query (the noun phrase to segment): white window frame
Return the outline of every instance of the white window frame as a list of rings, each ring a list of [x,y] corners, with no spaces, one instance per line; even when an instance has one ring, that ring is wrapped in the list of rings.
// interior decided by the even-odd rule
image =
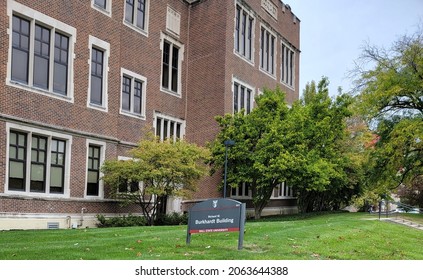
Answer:
[[[240,192],[239,191],[240,186],[239,186],[235,188],[231,188],[231,192],[230,195],[232,198],[243,199],[251,199],[252,197],[252,192],[251,188],[248,188],[248,195],[246,195],[246,187],[247,189],[246,183],[242,183],[243,192],[242,190],[243,195],[239,195]],[[232,193],[235,191],[235,194]]]
[[[234,42],[234,54],[236,55],[247,62],[252,65],[254,65],[255,49],[255,30],[256,18],[255,18],[253,13],[246,9],[246,8],[236,1],[235,3],[235,7],[234,28],[234,32],[233,36]],[[251,31],[250,29],[249,31],[247,26],[246,28],[247,32],[250,31],[251,33],[251,45],[250,49],[251,53],[251,58],[248,57],[248,55],[245,55],[239,52],[236,48],[237,30],[236,31],[237,21],[237,7],[240,7],[241,11],[241,16],[244,11],[247,15],[247,19],[251,18],[253,22],[252,23]],[[239,37],[242,31],[240,30],[238,35]],[[242,22],[240,18],[240,27]]]
[[[276,74],[277,54],[277,35],[266,26],[260,23],[260,63],[259,67],[260,71],[271,77],[276,80]],[[264,69],[262,66],[264,60],[262,46],[263,42],[262,41],[262,34],[263,30],[267,33],[274,38],[273,45],[273,69],[270,71],[267,70],[268,66],[266,65]],[[269,47],[270,49],[270,45],[268,41]],[[270,54],[268,54],[269,56],[270,58]]]
[[[129,70],[122,68],[121,69],[121,79],[120,102],[120,114],[144,120],[146,119],[146,96],[147,82],[147,78],[143,76]],[[122,84],[123,78],[125,76],[131,79],[131,106],[130,111],[124,110],[122,108],[122,102],[123,104],[122,96],[122,92],[123,88]],[[139,114],[134,112],[133,108],[134,104],[133,100],[134,98],[134,81],[138,81],[142,82],[142,86],[141,109],[141,113]]]
[[[64,134],[26,126],[13,123],[6,123],[7,142],[6,145],[6,156],[7,162],[5,172],[5,185],[4,190],[5,194],[16,195],[22,195],[32,197],[53,197],[70,198],[70,172],[71,160],[72,136]],[[19,131],[27,134],[26,168],[26,190],[24,191],[9,190],[8,184],[9,178],[9,155],[10,133],[12,131]],[[33,134],[43,136],[47,138],[47,150],[46,167],[46,172],[45,176],[46,180],[46,190],[44,193],[38,192],[31,192],[30,189],[31,151],[31,147],[32,143],[31,138]],[[62,140],[66,142],[64,175],[63,186],[63,194],[49,193],[50,185],[51,149],[51,143],[53,138]]]
[[[109,66],[110,48],[110,44],[107,42],[97,38],[89,34],[89,44],[88,48],[89,50],[89,56],[88,63],[89,67],[88,80],[88,88],[87,103],[87,107],[88,107],[106,112],[108,111],[108,80]],[[103,51],[103,78],[102,85],[103,93],[102,91],[103,96],[102,105],[94,104],[90,102],[91,96],[91,69],[92,49],[96,48]]]
[[[165,140],[164,135],[165,135],[164,130],[164,124],[163,126],[164,120],[166,120],[172,122],[179,123],[181,124],[180,131],[180,138],[178,139],[183,139],[185,135],[186,125],[186,121],[178,118],[173,117],[163,114],[156,112],[154,114],[153,122],[153,126],[155,133],[156,137],[157,135],[157,131],[156,133],[157,127],[157,119],[159,118],[163,120],[161,125],[160,140],[160,141],[164,141]],[[177,126],[174,126],[173,138],[173,142],[177,140],[176,132]],[[170,125],[168,125],[166,135],[170,135]]]
[[[295,198],[292,186],[286,184],[286,182],[281,182],[283,183],[278,184],[274,189],[271,196],[271,199],[284,199]],[[289,193],[286,193],[286,189],[287,191]]]
[[[253,110],[255,101],[255,87],[252,86],[234,77],[233,76],[232,83],[231,91],[232,93],[232,113],[235,114],[234,106],[235,99],[234,101],[235,91],[234,93],[235,84],[237,84],[241,87],[251,90],[250,108],[250,112],[247,112],[247,110],[245,110],[245,114],[249,113]],[[241,95],[240,88],[237,97],[238,95],[238,113],[241,109],[239,105],[241,101]],[[248,102],[246,98],[244,98],[244,107],[242,108],[246,109],[247,102]]]
[[[103,9],[95,4],[95,0],[91,0],[91,7],[96,10],[97,10],[102,13],[110,17],[112,16],[112,0],[106,0],[106,7],[107,8]]]
[[[101,167],[105,160],[106,142],[99,141],[90,139],[86,139],[86,161],[85,170],[86,174],[85,179],[84,198],[93,199],[103,199],[104,197],[104,183],[101,179],[104,174],[100,171],[99,174],[99,191],[98,196],[91,195],[87,195],[88,177],[88,171],[89,161],[88,157],[89,155],[89,149],[90,145],[96,146],[100,147],[100,169],[101,171]]]
[[[142,29],[135,24],[133,23],[128,22],[125,20],[126,14],[126,0],[122,0],[124,3],[123,23],[123,24],[135,31],[143,35],[144,36],[148,37],[149,23],[149,16],[150,4],[150,0],[146,0],[146,9],[144,17],[145,23],[145,27],[146,28]],[[134,9],[136,9],[137,4],[137,0],[134,0]],[[134,18],[134,22],[136,22],[136,18]]]
[[[160,36],[161,64],[160,87],[161,91],[177,97],[182,98],[182,63],[184,59],[184,45],[171,37],[161,32]],[[178,55],[179,55],[178,59],[177,88],[176,92],[171,90],[171,80],[172,76],[171,65],[169,67],[169,88],[164,88],[162,84],[163,76],[163,52],[165,40],[166,41],[171,44],[172,48],[174,44],[179,50]],[[173,52],[171,50],[169,57],[169,62],[172,63],[172,56]]]
[[[281,83],[292,89],[295,89],[296,76],[295,73],[296,67],[295,69],[296,54],[295,50],[292,48],[287,44],[281,41]],[[288,59],[288,63],[292,63],[292,69],[290,66],[286,67],[286,60],[283,59]],[[286,50],[286,51],[289,55],[287,58],[283,51]],[[284,77],[286,72],[288,75],[288,77]],[[289,83],[292,78],[292,84]]]
[[[7,13],[9,17],[9,27],[7,30],[9,37],[9,47],[6,84],[15,87],[72,103],[74,102],[74,64],[75,54],[74,54],[77,32],[76,28],[55,19],[30,8],[15,1],[11,0],[7,0]],[[11,79],[12,57],[12,23],[14,15],[24,18],[30,22],[30,50],[28,71],[29,75],[28,80],[28,84],[18,82]],[[53,42],[50,46],[50,62],[49,89],[41,89],[33,86],[33,74],[34,60],[33,56],[34,52],[34,33],[35,23],[38,23],[49,28],[51,37],[50,42]],[[54,39],[53,39],[55,31],[67,36],[69,38],[68,47],[68,65],[67,88],[67,94],[65,95],[60,94],[53,91],[53,78],[54,53]]]

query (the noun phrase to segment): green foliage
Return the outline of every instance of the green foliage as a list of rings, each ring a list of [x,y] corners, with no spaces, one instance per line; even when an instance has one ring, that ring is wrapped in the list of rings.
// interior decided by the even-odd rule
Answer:
[[[423,25],[416,33],[410,36],[404,36],[395,42],[389,50],[372,46],[366,46],[361,57],[362,62],[374,65],[371,69],[365,70],[361,68],[357,69],[358,78],[356,82],[360,85],[355,106],[356,110],[368,124],[373,131],[377,138],[370,150],[368,159],[366,176],[369,185],[379,194],[387,193],[403,185],[412,186],[419,177],[423,175],[423,165],[422,160],[423,154]]]
[[[142,216],[138,216],[129,214],[128,216],[122,215],[124,216],[112,217],[107,218],[103,215],[100,214],[96,216],[98,221],[97,225],[99,228],[112,227],[123,227],[144,226],[148,225],[146,218]],[[156,220],[155,225],[186,225],[188,221],[188,213],[178,213],[174,212],[169,214],[159,214]]]
[[[146,218],[149,225],[153,225],[157,217],[165,205],[167,197],[174,196],[188,198],[197,188],[197,183],[203,176],[207,174],[207,166],[205,162],[209,157],[209,151],[205,148],[187,142],[183,140],[179,140],[175,142],[169,140],[161,142],[152,135],[148,135],[145,139],[141,140],[138,146],[130,151],[129,155],[132,160],[107,160],[102,167],[103,179],[105,183],[110,189],[111,195],[116,198],[121,200],[122,204],[136,203],[140,205],[143,214]]]
[[[221,130],[214,142],[209,145],[213,156],[211,162],[215,168],[219,169],[223,166],[225,157],[225,150],[224,141],[230,139],[235,141],[235,146],[231,147],[228,156],[228,176],[227,181],[230,188],[235,188],[244,183],[248,184],[252,192],[253,202],[255,209],[255,217],[259,218],[262,210],[267,203],[275,186],[284,181],[284,169],[286,171],[287,161],[292,159],[287,155],[280,137],[284,137],[280,133],[282,123],[288,112],[288,108],[284,100],[285,94],[278,88],[273,91],[265,89],[262,95],[258,96],[256,100],[256,106],[250,114],[244,114],[244,111],[234,114],[229,114],[222,116],[216,118]]]
[[[329,81],[324,77],[317,85],[313,82],[309,83],[304,91],[303,98],[293,105],[292,112],[288,116],[287,124],[291,126],[286,133],[292,137],[289,145],[301,160],[298,161],[291,178],[287,178],[297,189],[299,207],[302,212],[333,210],[338,210],[349,203],[353,196],[359,193],[361,180],[359,164],[350,158],[351,150],[351,135],[347,129],[346,119],[352,115],[349,108],[352,101],[350,96],[343,94],[338,95],[335,99],[329,97],[328,87]]]
[[[127,216],[123,215],[125,216],[113,217],[107,218],[100,214],[96,216],[99,222],[97,226],[101,228],[104,227],[128,227],[139,226],[143,226],[147,225],[147,220],[142,216],[135,216],[130,214]]]
[[[333,101],[328,94],[328,78],[323,78],[317,86],[314,82],[308,85],[303,98],[288,108],[285,102],[283,93],[278,88],[273,91],[267,90],[255,100],[257,105],[250,114],[246,115],[242,112],[217,118],[221,131],[214,142],[210,146],[213,157],[213,163],[216,168],[222,168],[226,149],[223,144],[226,139],[232,139],[237,144],[229,149],[228,184],[233,189],[243,183],[248,183],[252,192],[252,199],[255,210],[255,217],[259,218],[262,210],[268,202],[274,188],[282,182],[287,181],[289,185],[294,186],[297,192],[301,210],[305,212],[338,209],[349,201],[351,197],[359,192],[358,165],[347,157],[348,150],[345,146],[347,135],[345,120],[350,114],[348,107],[351,102],[351,97],[342,94]]]
[[[186,213],[181,213],[173,212],[169,214],[161,214],[158,216],[156,225],[187,225],[188,223],[188,214]]]

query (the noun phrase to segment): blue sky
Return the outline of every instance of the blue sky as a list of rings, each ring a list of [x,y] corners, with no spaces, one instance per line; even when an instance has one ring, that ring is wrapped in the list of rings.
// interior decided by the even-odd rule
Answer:
[[[332,96],[337,94],[337,89],[340,85],[345,93],[351,89],[352,82],[347,76],[349,70],[353,69],[355,60],[359,57],[364,43],[368,42],[373,45],[389,48],[396,39],[407,34],[412,34],[416,31],[419,24],[423,27],[423,0],[283,0],[284,3],[290,5],[294,13],[301,21],[300,47],[301,51],[300,62],[300,95],[305,87],[306,83],[312,80],[319,81],[322,76],[328,76],[330,83],[329,91]]]

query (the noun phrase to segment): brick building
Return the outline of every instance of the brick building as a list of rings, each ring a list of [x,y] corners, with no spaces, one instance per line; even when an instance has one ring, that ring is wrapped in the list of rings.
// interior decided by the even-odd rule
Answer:
[[[243,108],[250,111],[254,104],[254,98],[264,87],[275,88],[278,84],[287,94],[287,101],[292,102],[299,97],[299,32],[300,22],[288,6],[277,0],[72,0],[3,0],[0,5],[0,109],[0,229],[94,226],[96,214],[116,215],[139,212],[138,208],[130,207],[123,208],[108,196],[107,188],[101,183],[99,169],[104,159],[125,158],[127,151],[136,145],[146,128],[153,129],[161,138],[182,137],[202,145],[213,139],[219,130],[213,116],[234,112]],[[216,187],[221,177],[217,175],[205,179],[192,202],[175,198],[168,201],[168,211],[180,211],[190,203],[206,198],[223,196]],[[269,208],[280,212],[293,211],[296,202],[287,186],[282,186],[274,192]],[[232,190],[232,196],[237,199],[248,199],[248,195],[242,187]]]

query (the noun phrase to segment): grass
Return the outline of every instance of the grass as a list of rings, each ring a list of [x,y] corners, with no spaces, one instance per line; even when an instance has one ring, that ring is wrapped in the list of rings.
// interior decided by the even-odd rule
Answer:
[[[190,246],[186,244],[186,226],[140,227],[116,228],[100,228],[69,230],[51,230],[5,231],[0,232],[0,259],[5,260],[172,260],[329,260],[337,259],[344,260],[423,260],[423,231],[396,224],[377,220],[377,216],[363,213],[337,213],[306,216],[279,217],[247,222],[243,250],[237,250],[238,233],[216,233],[192,235]]]

